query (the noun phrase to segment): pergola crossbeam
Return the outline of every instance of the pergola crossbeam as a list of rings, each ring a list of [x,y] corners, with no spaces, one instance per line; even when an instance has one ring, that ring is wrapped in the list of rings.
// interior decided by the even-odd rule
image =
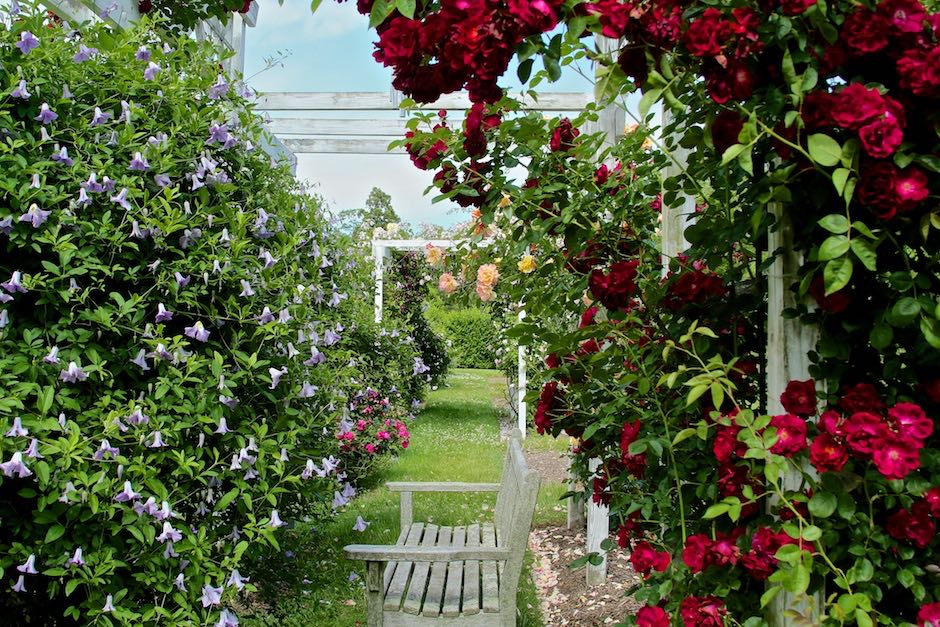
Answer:
[[[266,125],[271,132],[278,135],[343,136],[349,137],[370,136],[390,137],[396,139],[401,138],[407,130],[406,120],[400,118],[388,119],[338,119],[316,118],[271,118]],[[424,130],[429,130],[426,126]]]
[[[392,138],[368,138],[350,139],[328,138],[291,138],[280,136],[279,139],[288,150],[295,154],[394,154],[405,153],[404,149],[400,148],[389,150],[388,145]]]
[[[257,99],[257,108],[270,111],[326,111],[347,110],[370,111],[400,111],[399,104],[393,94],[386,92],[273,92],[265,94],[260,94]],[[521,99],[525,109],[544,111],[578,111],[583,109],[593,100],[590,94],[579,92],[541,93],[537,99],[527,96]],[[444,96],[435,102],[427,104],[418,104],[413,108],[424,110],[451,109],[460,110],[471,108],[471,103],[467,94],[459,93]]]

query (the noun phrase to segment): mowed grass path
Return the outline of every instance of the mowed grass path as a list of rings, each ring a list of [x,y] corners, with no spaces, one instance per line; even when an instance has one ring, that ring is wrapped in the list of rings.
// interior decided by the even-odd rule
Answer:
[[[283,568],[272,570],[284,574],[276,595],[266,594],[266,608],[258,607],[242,623],[250,627],[305,627],[365,625],[365,598],[362,582],[364,574],[363,563],[346,561],[341,550],[347,543],[394,544],[399,534],[399,498],[383,488],[386,481],[447,481],[494,482],[499,480],[506,443],[500,440],[500,414],[496,402],[505,395],[505,382],[497,370],[457,370],[450,374],[447,386],[431,393],[426,407],[411,425],[411,447],[379,472],[374,489],[365,490],[335,517],[318,530],[311,529],[313,522],[285,532],[282,547],[287,554]],[[414,495],[414,519],[442,525],[457,525],[492,519],[496,495],[432,494]],[[558,500],[567,488],[562,484],[542,481],[535,524],[556,523],[564,520],[563,503]],[[526,564],[517,604],[521,612],[517,622],[520,627],[542,626],[536,593]],[[527,450],[563,450],[564,443],[533,435],[526,442]],[[371,523],[365,532],[357,532],[352,529],[358,515]]]

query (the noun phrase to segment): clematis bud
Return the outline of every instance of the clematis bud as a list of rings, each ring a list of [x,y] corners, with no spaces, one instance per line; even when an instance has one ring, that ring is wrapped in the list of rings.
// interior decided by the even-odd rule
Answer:
[[[38,438],[32,438],[28,447],[25,452],[28,457],[35,459],[43,459],[44,456],[40,454],[38,447],[39,443]]]
[[[60,379],[65,382],[72,383],[80,382],[86,380],[88,375],[73,361],[71,361],[65,370],[60,371]]]
[[[39,574],[35,567],[35,559],[36,559],[34,554],[30,554],[27,559],[25,563],[16,567],[15,569],[21,573],[28,574]]]
[[[73,555],[66,563],[69,566],[81,566],[85,565],[85,560],[84,562],[82,548],[78,547],[75,551]]]
[[[281,520],[277,510],[273,509],[271,513],[269,525],[272,527],[277,528],[281,527],[286,526],[286,523]]]
[[[113,604],[113,596],[109,593],[106,598],[106,601],[101,611],[104,613],[110,613],[115,611],[115,608]]]
[[[10,430],[5,433],[5,437],[23,437],[28,436],[29,433],[27,429],[23,427],[21,421],[21,417],[18,416],[13,419],[13,424]]]
[[[139,493],[134,492],[130,481],[125,481],[123,490],[115,496],[114,500],[118,502],[129,502],[141,498]]]

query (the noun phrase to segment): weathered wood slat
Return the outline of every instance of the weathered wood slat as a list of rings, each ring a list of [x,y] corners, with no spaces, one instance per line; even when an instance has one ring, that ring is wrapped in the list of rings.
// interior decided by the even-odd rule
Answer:
[[[415,566],[402,608],[404,612],[415,615],[419,614],[422,606],[422,600],[424,596],[428,578],[430,562],[419,562]],[[439,533],[437,525],[430,524],[426,526],[421,545],[425,547],[431,547],[435,546]],[[388,607],[386,602],[386,609],[393,609]]]
[[[415,562],[462,561],[470,559],[498,561],[503,561],[509,558],[510,550],[505,547],[494,547],[460,548],[436,546],[432,547],[418,546],[360,545],[348,545],[343,549],[347,559],[356,559],[370,561],[381,561],[385,562],[394,560]]]
[[[313,111],[336,110],[399,110],[399,106],[393,101],[389,92],[272,92],[258,95],[257,104],[259,109],[275,111],[293,111],[308,110]],[[522,98],[523,105],[526,109],[545,111],[578,111],[584,109],[593,99],[591,94],[578,92],[541,93],[536,100],[528,96]],[[430,110],[445,109],[468,109],[471,105],[467,95],[462,93],[444,96],[434,103],[416,105],[418,109]]]
[[[448,564],[446,582],[441,613],[444,617],[453,617],[460,615],[461,592],[463,585],[464,562],[454,561]],[[462,547],[466,545],[467,533],[466,527],[459,526],[454,528],[451,545],[455,547]]]
[[[464,562],[462,613],[466,615],[479,614],[481,607],[480,584],[480,562],[475,560]],[[479,524],[472,524],[467,527],[467,534],[466,547],[479,547],[481,543],[481,530]]]
[[[402,148],[389,149],[388,144],[390,140],[365,138],[356,139],[318,138],[282,138],[282,144],[294,154],[402,154],[406,151]]]
[[[399,562],[387,590],[383,605],[384,609],[394,610],[398,609],[405,591],[409,576],[411,572],[413,563],[405,560]],[[424,523],[415,523],[410,528],[406,537],[405,546],[414,547],[418,545],[421,539],[424,528]]]
[[[407,130],[406,119],[399,118],[391,119],[337,119],[315,118],[272,118],[265,124],[272,133],[283,135],[370,136],[378,136],[396,139],[404,137]],[[431,130],[426,125],[421,130]]]
[[[443,596],[443,591],[448,568],[448,562],[432,562],[431,568],[425,597],[421,612],[424,616],[431,617],[436,617],[440,615]],[[438,540],[437,544],[440,546],[451,546],[453,530],[451,527],[441,527],[438,534]]]
[[[499,587],[497,567],[497,563],[493,561],[485,561],[481,563],[482,577],[482,607],[484,612],[489,613],[494,613],[499,611]],[[487,524],[482,525],[482,545],[485,547],[495,547],[497,541],[496,530],[493,524]]]
[[[387,590],[397,565],[397,560],[388,562],[384,571],[383,580],[383,592]],[[402,527],[396,545],[404,545],[406,540],[410,525],[407,527]]]
[[[500,489],[500,483],[476,483],[454,482],[387,482],[386,487],[393,492],[399,491],[418,492],[494,492]],[[414,240],[419,243],[422,240]],[[425,245],[421,243],[421,248]]]

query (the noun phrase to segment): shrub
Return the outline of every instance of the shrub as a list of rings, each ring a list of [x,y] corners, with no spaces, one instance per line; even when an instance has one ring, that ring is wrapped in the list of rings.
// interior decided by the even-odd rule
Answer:
[[[349,403],[350,417],[342,421],[337,434],[346,473],[348,478],[358,478],[367,474],[374,464],[383,457],[396,454],[408,447],[410,436],[406,422],[406,413],[392,399],[399,394],[387,396],[374,389],[367,389],[356,394]]]
[[[463,368],[493,368],[496,358],[496,348],[499,342],[498,334],[490,315],[486,310],[476,307],[456,309],[447,309],[437,306],[428,307],[426,314],[433,330],[445,339],[452,366]]]
[[[276,545],[275,532],[293,512],[326,513],[337,481],[323,460],[338,451],[332,433],[350,354],[343,348],[341,311],[347,307],[344,268],[326,246],[325,224],[316,203],[297,192],[292,176],[256,149],[262,127],[239,89],[219,76],[211,48],[185,37],[165,41],[143,24],[124,33],[91,26],[80,39],[46,23],[37,11],[0,30],[0,135],[0,273],[3,277],[0,324],[0,470],[0,566],[7,575],[1,598],[4,611],[38,624],[62,613],[85,624],[201,624],[219,619],[220,608],[244,585],[237,572],[245,552],[257,545]]]

